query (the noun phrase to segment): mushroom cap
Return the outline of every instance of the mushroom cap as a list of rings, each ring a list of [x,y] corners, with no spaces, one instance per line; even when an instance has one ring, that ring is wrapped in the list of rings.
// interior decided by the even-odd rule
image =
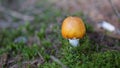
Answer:
[[[61,29],[62,35],[64,38],[71,39],[80,39],[85,35],[86,31],[85,25],[84,24],[81,18],[77,17],[74,17],[70,16],[68,17],[63,21]]]

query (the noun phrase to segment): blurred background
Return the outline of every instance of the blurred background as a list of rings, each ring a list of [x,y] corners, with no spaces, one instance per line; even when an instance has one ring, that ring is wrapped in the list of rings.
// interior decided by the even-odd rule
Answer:
[[[60,16],[66,16],[75,15],[80,16],[80,13],[84,15],[83,19],[84,18],[86,18],[87,23],[88,23],[93,26],[96,30],[97,31],[101,31],[101,29],[99,29],[96,25],[101,22],[104,21],[106,21],[112,25],[115,26],[116,29],[120,29],[119,27],[120,27],[119,19],[120,17],[120,13],[119,15],[120,10],[118,9],[120,9],[119,0],[100,0],[102,1],[94,0],[78,0],[74,1],[70,0],[71,1],[64,0],[58,1],[60,0],[53,0],[49,1],[45,0],[46,1],[40,0],[16,0],[18,1],[14,0],[2,0],[0,1],[1,5],[0,10],[1,17],[0,28],[15,27],[19,27],[17,26],[24,25],[25,23],[25,21],[31,21],[35,20],[35,15],[40,16],[42,15],[40,14],[45,14],[44,11],[47,10],[51,9],[51,16],[52,14],[52,10],[55,11],[53,13],[58,11],[61,12],[63,15]],[[14,22],[17,20],[17,23]],[[118,37],[117,35],[117,37],[115,36],[117,39]],[[53,10],[58,10],[56,11]],[[114,37],[114,35],[112,36]],[[120,35],[120,32],[119,33]]]
[[[68,50],[66,47],[63,48],[62,45],[69,45],[66,40],[62,38],[61,33],[61,25],[63,20],[68,16],[77,16],[82,18],[86,26],[87,31],[86,35],[84,39],[85,41],[82,40],[82,43],[89,46],[96,45],[94,51],[94,47],[91,47],[90,51],[90,53],[92,48],[92,52],[103,52],[109,50],[114,50],[119,52],[120,50],[120,0],[0,0],[0,52],[1,56],[0,57],[1,61],[0,62],[0,66],[13,68],[19,68],[18,63],[19,61],[21,65],[24,64],[30,65],[31,68],[32,66],[36,68],[36,66],[41,68],[39,65],[43,64],[43,68],[46,66],[48,67],[52,65],[54,68],[60,64],[63,68],[65,68],[64,64],[71,68],[73,67],[69,64],[73,62],[62,59],[64,57],[60,57],[63,56],[67,57],[67,55],[63,55],[69,53],[66,50]],[[55,57],[56,57],[63,61],[63,64],[58,62]],[[52,60],[59,64],[58,65],[53,64],[49,64],[53,61]],[[81,60],[80,64],[78,62],[78,67],[83,64]],[[84,42],[89,40],[86,39],[93,40],[90,42]],[[86,49],[82,49],[85,50],[87,54],[89,51],[89,48],[87,53]],[[71,57],[67,59],[72,59],[75,57]],[[60,47],[63,51],[59,50]],[[50,56],[50,55],[54,55],[54,57]],[[73,59],[75,60],[79,60],[81,59]],[[65,53],[64,54],[64,50],[66,48],[65,52]],[[84,52],[83,50],[79,53]],[[38,51],[39,52],[41,53],[39,55]],[[114,65],[117,67],[117,64]],[[92,55],[88,55],[86,56],[90,56]],[[110,29],[114,28],[113,29],[113,30]],[[50,61],[49,62],[49,63],[46,62]],[[112,64],[112,63],[113,62],[109,63]],[[98,50],[97,48],[98,45]],[[90,60],[85,60],[88,61]],[[108,62],[110,61],[109,59]],[[27,65],[22,65],[25,66]],[[22,67],[25,68],[27,67]]]

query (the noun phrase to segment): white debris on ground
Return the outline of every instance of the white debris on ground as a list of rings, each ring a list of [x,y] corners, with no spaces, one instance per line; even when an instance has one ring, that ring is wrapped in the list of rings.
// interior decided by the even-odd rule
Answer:
[[[110,32],[112,32],[116,31],[116,30],[115,26],[109,23],[109,22],[104,21],[100,23],[99,22],[98,27],[99,27],[104,29]]]
[[[14,43],[22,43],[20,42],[24,43],[27,43],[28,39],[26,38],[27,37],[21,36],[19,37],[14,40]]]
[[[100,23],[96,26],[99,28],[102,28],[107,31],[112,32],[113,32],[120,35],[120,29],[117,28],[113,25],[108,22],[104,21]]]

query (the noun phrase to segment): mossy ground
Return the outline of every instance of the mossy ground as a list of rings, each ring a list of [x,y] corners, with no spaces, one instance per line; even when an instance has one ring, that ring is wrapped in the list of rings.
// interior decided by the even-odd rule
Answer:
[[[43,12],[39,15],[33,15],[35,16],[35,20],[30,23],[31,22],[26,22],[26,24],[15,29],[10,28],[12,29],[7,28],[1,31],[0,32],[0,51],[2,67],[4,68],[16,65],[21,68],[21,67],[30,68],[34,68],[32,67],[39,68],[62,68],[62,65],[57,62],[56,61],[56,60],[51,58],[51,56],[53,56],[59,60],[65,67],[70,68],[119,68],[120,66],[120,50],[118,50],[111,47],[115,46],[120,47],[120,41],[118,40],[116,40],[112,46],[109,46],[109,44],[105,44],[102,42],[110,43],[110,41],[114,41],[114,39],[106,37],[102,41],[98,40],[103,36],[98,33],[94,32],[92,27],[88,24],[87,23],[85,18],[83,14],[80,12],[74,14],[64,13],[60,10],[54,10],[53,8],[47,9],[49,8],[45,8]],[[77,47],[73,47],[69,44],[67,39],[64,39],[61,35],[61,26],[63,19],[69,15],[81,17],[84,21],[86,25],[87,32],[84,38],[80,40],[80,45]],[[24,38],[26,39],[26,43],[25,40],[16,42],[15,41],[15,40],[20,37]],[[5,59],[5,61],[2,61],[2,59]],[[7,57],[3,56],[6,55]]]

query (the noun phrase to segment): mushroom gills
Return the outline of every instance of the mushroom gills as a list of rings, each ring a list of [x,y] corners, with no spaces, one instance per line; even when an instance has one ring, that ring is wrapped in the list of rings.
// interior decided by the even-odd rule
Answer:
[[[79,39],[69,39],[69,43],[73,46],[75,47],[78,46],[79,42]]]

